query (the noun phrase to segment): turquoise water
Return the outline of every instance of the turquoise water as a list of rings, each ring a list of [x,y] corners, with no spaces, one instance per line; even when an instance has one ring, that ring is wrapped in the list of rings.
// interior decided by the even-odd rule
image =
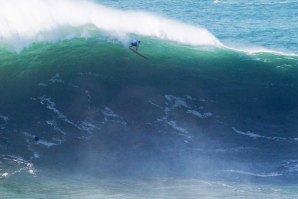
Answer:
[[[297,198],[298,168],[297,148],[298,144],[297,123],[298,116],[297,39],[294,11],[298,3],[293,1],[276,2],[268,1],[256,2],[214,1],[162,1],[102,1],[98,2],[65,0],[54,2],[43,0],[25,2],[14,0],[10,2],[0,1],[0,85],[0,198],[221,198]],[[132,52],[127,48],[132,37],[142,40],[140,52],[148,57],[147,61]],[[36,135],[40,140],[34,141]]]

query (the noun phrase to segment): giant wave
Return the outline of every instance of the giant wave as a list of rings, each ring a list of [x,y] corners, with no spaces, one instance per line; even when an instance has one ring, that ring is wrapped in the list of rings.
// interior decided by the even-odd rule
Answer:
[[[31,1],[26,3],[15,0],[11,2],[1,1],[1,43],[20,52],[16,53],[0,48],[0,150],[0,178],[1,182],[0,195],[23,198],[25,194],[40,195],[40,189],[66,195],[75,195],[74,190],[86,190],[85,180],[91,183],[91,179],[115,178],[158,179],[169,184],[161,179],[178,179],[178,185],[183,184],[183,179],[204,180],[198,187],[214,189],[219,180],[223,181],[221,188],[233,187],[237,189],[238,182],[297,183],[297,124],[298,98],[297,57],[286,56],[270,52],[252,55],[216,47],[223,45],[206,30],[145,13],[132,11],[125,12],[104,7],[89,1]],[[131,36],[137,34],[143,41],[140,51],[150,58],[145,60],[123,47]],[[142,17],[156,29],[149,29],[144,23],[141,29],[134,29],[136,20],[133,16]],[[109,186],[92,183],[98,196],[99,186],[116,191]],[[188,45],[207,45],[213,48],[199,48]],[[131,181],[124,183],[115,183],[124,189],[123,184],[131,185]],[[116,17],[111,21],[106,21],[107,16]],[[74,182],[70,180],[74,175],[78,176]],[[191,29],[199,35],[191,34]],[[37,142],[35,136],[40,137]]]

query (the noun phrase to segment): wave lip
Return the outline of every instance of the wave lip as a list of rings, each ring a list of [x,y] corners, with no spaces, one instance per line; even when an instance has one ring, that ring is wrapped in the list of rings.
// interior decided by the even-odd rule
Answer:
[[[53,42],[78,38],[88,38],[92,36],[95,30],[106,33],[110,36],[117,39],[126,46],[130,40],[129,35],[137,35],[147,37],[153,37],[158,39],[171,41],[193,46],[211,46],[249,54],[260,54],[264,53],[281,55],[286,56],[298,56],[296,53],[278,51],[268,49],[261,47],[233,47],[233,45],[225,45],[211,33],[207,29],[141,11],[125,11],[107,7],[99,4],[91,0],[31,0],[25,2],[21,0],[0,0],[0,44],[18,52],[36,42]]]
[[[221,42],[207,30],[203,28],[193,26],[144,12],[136,11],[123,11],[105,7],[92,1],[72,0],[61,0],[57,1],[47,0],[29,0],[25,2],[21,0],[0,0],[0,43],[8,44],[12,45],[19,50],[35,42],[49,42],[78,37],[89,37],[90,25],[94,26],[99,30],[107,32],[111,35],[119,39],[128,41],[127,34],[135,34],[145,36],[149,36],[191,45],[201,45],[222,46]],[[65,29],[66,27],[77,28],[75,31]]]

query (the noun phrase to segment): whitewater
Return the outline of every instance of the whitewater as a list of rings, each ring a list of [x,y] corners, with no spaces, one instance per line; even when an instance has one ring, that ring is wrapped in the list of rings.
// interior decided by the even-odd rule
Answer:
[[[234,45],[224,44],[206,29],[194,24],[190,24],[142,11],[124,11],[107,7],[92,1],[72,0],[53,1],[37,0],[26,2],[19,0],[14,0],[10,1],[0,1],[1,8],[0,17],[0,44],[3,46],[18,52],[23,49],[37,42],[54,42],[72,39],[73,38],[89,38],[93,36],[98,36],[97,31],[106,34],[110,37],[116,39],[126,47],[131,39],[132,35],[136,35],[150,37],[177,42],[188,45],[197,46],[207,46],[225,48],[234,51],[238,51],[246,53],[269,53],[296,56],[295,52],[288,51],[284,52],[278,49],[274,50],[261,46],[249,44],[242,44]]]
[[[89,1],[73,1],[69,0],[55,1],[34,0],[27,2],[19,0],[11,1],[0,1],[0,24],[1,30],[0,35],[2,44],[11,44],[18,50],[28,46],[35,42],[44,42],[57,41],[79,37],[88,38],[94,28],[107,33],[123,42],[128,42],[128,38],[127,34],[134,34],[159,38],[191,45],[204,45],[221,46],[221,43],[210,33],[205,29],[193,26],[147,13],[138,11],[131,11],[127,12],[109,8],[103,6]]]

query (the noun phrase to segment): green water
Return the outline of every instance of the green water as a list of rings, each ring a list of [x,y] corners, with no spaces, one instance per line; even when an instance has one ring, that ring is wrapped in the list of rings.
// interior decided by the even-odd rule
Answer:
[[[34,164],[32,168],[23,162],[16,163],[13,158],[2,160],[1,173],[8,173],[8,177],[2,176],[1,195],[5,198],[78,198],[83,196],[89,198],[196,198],[200,197],[213,198],[223,197],[234,198],[260,197],[265,198],[294,198],[296,178],[296,130],[298,81],[297,76],[297,57],[268,54],[251,55],[215,48],[198,49],[173,43],[144,38],[140,52],[148,56],[148,60],[143,59],[113,40],[107,41],[99,39],[78,39],[52,44],[37,44],[19,53],[12,53],[2,49],[0,59],[0,83],[1,99],[0,113],[9,120],[1,119],[1,144],[3,157],[13,155]],[[31,136],[39,136],[42,141],[36,144]],[[192,111],[201,112],[199,116],[191,115]],[[55,172],[59,177],[45,177]],[[255,138],[251,137],[250,132],[258,134]],[[72,174],[82,176],[73,179]],[[33,177],[30,173],[32,169],[35,173]],[[99,180],[109,178],[116,180]],[[289,186],[283,187],[284,182]]]

